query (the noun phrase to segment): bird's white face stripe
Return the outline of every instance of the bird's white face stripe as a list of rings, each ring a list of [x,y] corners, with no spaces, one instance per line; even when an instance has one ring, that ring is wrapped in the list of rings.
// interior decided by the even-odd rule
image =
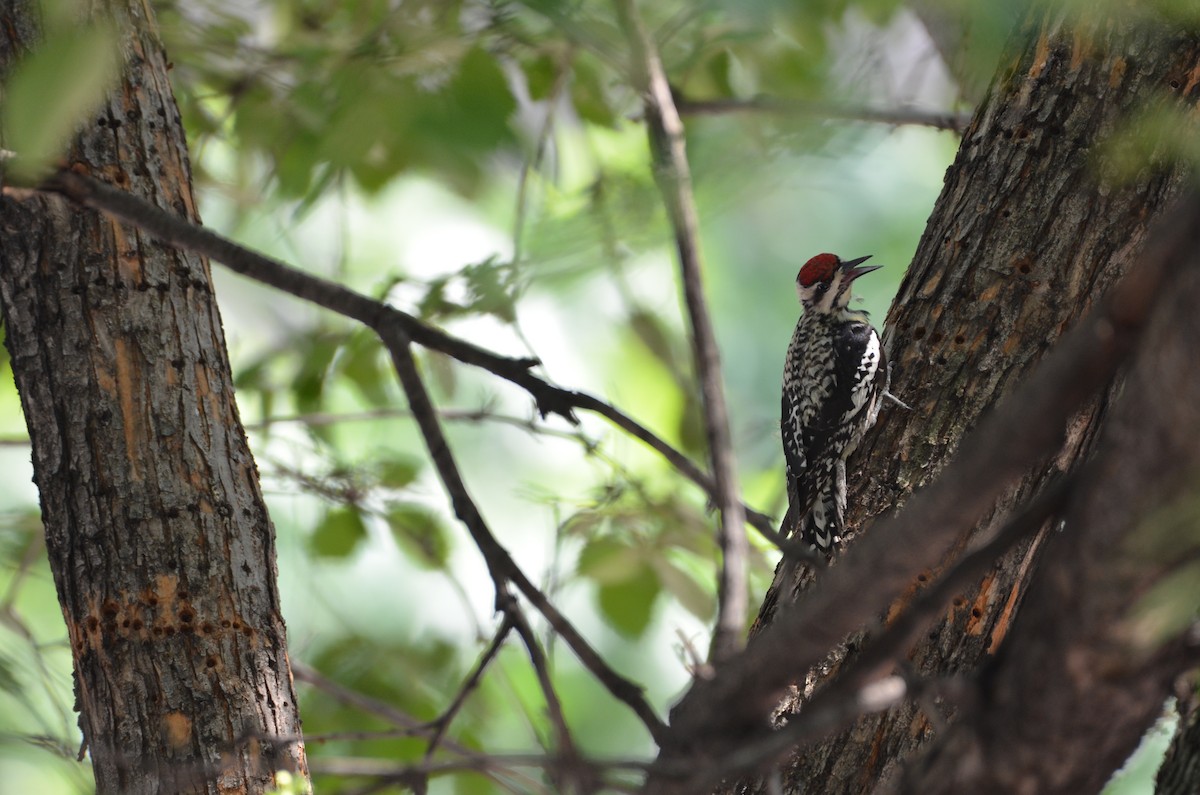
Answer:
[[[798,280],[795,284],[798,298],[808,311],[830,312],[837,308],[844,308],[849,302],[851,295],[849,284],[843,286],[844,271],[839,269],[834,272],[833,278],[827,286],[819,282],[807,287],[802,286]]]

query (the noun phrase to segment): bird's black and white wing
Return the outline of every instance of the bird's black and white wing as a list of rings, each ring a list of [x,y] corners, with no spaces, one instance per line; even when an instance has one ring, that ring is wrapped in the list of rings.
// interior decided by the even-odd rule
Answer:
[[[857,445],[866,429],[874,422],[887,382],[887,367],[878,335],[867,322],[850,320],[807,338],[798,327],[785,369],[781,426],[789,479],[789,495],[794,501],[801,517],[800,538],[828,555],[841,536],[845,497],[844,459]]]

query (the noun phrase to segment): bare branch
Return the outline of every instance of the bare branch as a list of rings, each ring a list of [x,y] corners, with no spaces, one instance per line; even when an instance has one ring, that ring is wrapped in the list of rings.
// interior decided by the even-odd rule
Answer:
[[[691,326],[694,357],[703,400],[707,438],[716,488],[715,500],[720,511],[719,545],[724,553],[718,579],[718,613],[709,654],[711,662],[723,660],[743,646],[748,602],[747,563],[748,541],[745,536],[727,410],[721,378],[719,352],[704,295],[703,268],[698,237],[698,217],[692,193],[690,171],[686,156],[683,126],[671,95],[671,90],[655,47],[638,15],[634,0],[616,0],[617,13],[630,45],[634,86],[642,95],[656,180],[672,224],[679,258],[684,297]]]
[[[747,99],[727,99],[699,100],[681,97],[676,93],[676,102],[680,114],[687,116],[722,115],[736,113],[767,113],[790,116],[857,121],[894,126],[915,125],[962,133],[970,123],[973,114],[969,112],[931,111],[908,106],[889,108],[856,107],[815,101],[789,100],[763,96]]]
[[[557,737],[558,750],[556,756],[564,760],[564,764],[552,772],[556,774],[554,782],[560,791],[591,792],[598,788],[594,773],[581,763],[579,753],[570,733],[562,706],[552,682],[546,657],[536,636],[514,598],[511,602],[508,611],[516,631],[525,645],[533,668],[544,696],[551,725]]]
[[[642,721],[656,741],[660,741],[666,728],[645,699],[639,686],[615,672],[518,567],[509,554],[490,531],[469,494],[459,472],[412,354],[410,342],[401,328],[394,326],[379,330],[388,350],[431,457],[449,495],[456,515],[468,530],[484,558],[497,590],[497,610],[503,610],[507,583],[511,583],[534,605],[592,674],[619,700],[627,704]]]
[[[606,402],[588,394],[558,387],[529,372],[536,360],[503,357],[431,327],[411,315],[331,281],[304,272],[243,247],[211,231],[170,214],[141,199],[79,173],[63,171],[54,176],[41,189],[57,193],[81,205],[95,209],[134,226],[173,246],[209,257],[240,274],[363,323],[382,335],[388,327],[403,330],[414,342],[495,374],[529,392],[543,416],[554,412],[575,423],[574,408],[595,412],[650,446],[716,501],[717,484],[679,451],[645,427]],[[766,515],[743,506],[748,519],[763,536],[776,542],[780,539]]]
[[[452,702],[432,724],[434,728],[424,758],[428,762],[433,756],[452,722],[470,695],[479,685],[485,672],[500,650],[506,638],[513,628],[511,616],[506,613],[489,646],[481,656],[475,667],[460,687]]]

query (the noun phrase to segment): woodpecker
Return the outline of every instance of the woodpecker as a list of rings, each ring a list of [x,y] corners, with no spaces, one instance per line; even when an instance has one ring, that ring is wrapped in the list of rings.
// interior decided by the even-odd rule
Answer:
[[[889,370],[881,342],[865,311],[849,309],[852,282],[882,266],[860,266],[869,256],[847,261],[827,252],[810,258],[796,275],[796,289],[803,309],[788,348],[783,375],[781,427],[790,496],[799,511],[799,537],[829,559],[842,538],[846,496],[845,461],[874,422],[889,385]]]

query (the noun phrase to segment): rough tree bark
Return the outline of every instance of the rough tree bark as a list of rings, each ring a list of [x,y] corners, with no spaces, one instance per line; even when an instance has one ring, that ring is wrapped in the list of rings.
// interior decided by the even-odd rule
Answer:
[[[234,400],[232,381],[207,261],[157,243],[130,228],[47,195],[6,191],[0,202],[0,298],[15,375],[30,432],[49,557],[70,638],[80,724],[100,793],[255,793],[273,786],[275,770],[307,771],[276,583],[274,535]],[[115,0],[104,10],[117,20],[125,62],[124,78],[83,130],[66,159],[71,170],[93,174],[196,222],[186,144],[167,76],[168,65],[147,3]],[[37,40],[36,3],[12,1],[1,6],[0,56],[5,70]]]
[[[1185,599],[1194,589],[1194,571],[1187,569],[1200,545],[1200,402],[1200,370],[1195,365],[1195,341],[1200,335],[1200,196],[1192,192],[1155,239],[1155,251],[1169,250],[1170,274],[1163,284],[1128,377],[1105,421],[1095,455],[1082,466],[1064,513],[1064,528],[1048,537],[1042,559],[1002,653],[986,663],[976,701],[966,703],[958,719],[927,753],[907,768],[902,791],[950,795],[957,793],[1098,793],[1160,714],[1175,677],[1200,661],[1200,647],[1186,630],[1195,620],[1195,605]],[[1115,319],[1122,324],[1139,297],[1116,305]]]
[[[1177,710],[1179,725],[1156,777],[1156,795],[1189,795],[1200,790],[1200,694],[1197,690],[1196,675],[1192,674],[1180,683],[1185,691],[1178,696]]]
[[[1192,106],[1200,94],[1200,39],[1145,18],[1136,25],[1106,19],[1071,25],[1062,11],[1051,11],[1037,26],[1027,24],[966,134],[917,252],[886,321],[893,372],[893,389],[914,411],[889,410],[852,461],[849,525],[865,529],[879,516],[903,504],[913,490],[932,480],[955,450],[961,437],[1124,272],[1134,266],[1151,220],[1179,193],[1183,172],[1164,168],[1119,187],[1104,180],[1113,154],[1104,144],[1150,100],[1162,96]],[[931,737],[946,711],[906,702],[891,710],[859,719],[853,727],[818,744],[799,749],[782,768],[786,792],[811,791],[818,781],[821,793],[867,793],[895,776],[903,760]],[[918,673],[931,676],[973,670],[999,648],[1019,607],[1046,532],[1001,560],[969,593],[963,593],[908,657]],[[1077,415],[1061,453],[1032,472],[983,519],[963,545],[997,527],[1057,473],[1072,470],[1088,453],[1108,403],[1104,398]],[[762,606],[757,626],[769,624],[781,600],[799,599],[814,577],[806,571],[794,577],[782,566]],[[813,673],[782,709],[795,709],[855,651],[859,636]],[[728,791],[763,792],[767,783],[761,778],[731,786]]]

